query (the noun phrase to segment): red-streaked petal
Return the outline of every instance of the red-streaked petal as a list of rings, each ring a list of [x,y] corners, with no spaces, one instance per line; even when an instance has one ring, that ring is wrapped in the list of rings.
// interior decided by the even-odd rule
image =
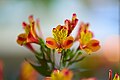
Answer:
[[[120,80],[120,78],[118,73],[117,72],[114,76],[113,80]]]
[[[26,22],[23,22],[22,25],[24,29],[27,25],[28,26]]]
[[[23,29],[24,29],[26,34],[28,34],[30,31],[30,26],[25,22],[22,23]]]
[[[49,37],[47,38],[46,39],[46,45],[49,49],[50,48],[54,49],[58,47],[57,44],[57,43],[54,38]]]
[[[33,52],[35,53],[36,52],[32,45],[30,43],[26,43],[26,45],[25,46]]]
[[[85,46],[88,48],[92,50],[92,52],[94,52],[100,49],[99,41],[97,40],[92,40]]]
[[[72,80],[73,74],[73,72],[65,68],[63,69],[62,69],[61,73],[63,74],[64,78],[64,80]]]
[[[39,43],[38,39],[36,38],[38,37],[34,37],[32,33],[30,31],[27,38],[27,43]]]
[[[64,40],[62,45],[64,49],[69,49],[73,44],[74,38],[71,36],[69,36],[65,39],[67,40]]]
[[[109,80],[112,80],[112,70],[109,70]]]
[[[18,35],[17,42],[19,45],[22,45],[26,42],[27,36],[25,33],[21,33],[23,34]]]
[[[39,33],[38,37],[39,35],[42,39],[43,38],[43,34],[40,27],[40,23],[39,19],[36,19],[36,26],[38,30],[38,35]],[[36,31],[36,33],[37,33],[37,32]]]
[[[32,16],[31,14],[28,18],[30,23],[34,22],[33,14]]]

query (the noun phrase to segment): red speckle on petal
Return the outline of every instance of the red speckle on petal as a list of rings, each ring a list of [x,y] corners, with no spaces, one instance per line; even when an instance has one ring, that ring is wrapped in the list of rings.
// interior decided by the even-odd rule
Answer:
[[[27,38],[18,37],[18,40],[23,41],[27,40],[25,39]]]
[[[64,74],[66,75],[70,74],[69,73],[68,69],[67,72],[66,70]]]
[[[120,76],[116,73],[115,75],[116,79]]]
[[[68,40],[66,44],[67,45],[71,45],[69,44],[73,43],[73,40]]]
[[[95,42],[97,43],[92,44],[92,46],[98,46],[99,44],[99,42]]]
[[[51,41],[47,41],[45,42],[51,45],[55,44]]]

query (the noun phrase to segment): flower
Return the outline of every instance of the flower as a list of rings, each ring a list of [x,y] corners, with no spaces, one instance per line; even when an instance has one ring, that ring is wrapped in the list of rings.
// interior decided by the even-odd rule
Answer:
[[[68,35],[70,35],[70,34],[73,30],[77,24],[78,20],[76,14],[74,13],[72,17],[72,20],[70,20],[66,19],[64,23],[65,23],[65,25],[68,30]]]
[[[41,38],[42,36],[42,34],[40,30],[39,20],[37,18],[35,23],[33,16],[31,14],[28,18],[29,22],[29,24],[28,24],[25,22],[22,23],[23,28],[25,31],[25,33],[22,33],[18,35],[17,39],[17,43],[22,46],[23,45],[29,49],[33,52],[36,53],[36,52],[32,45],[31,44],[31,43],[35,43],[38,44],[39,42],[39,36],[37,35],[36,26],[38,29],[38,33],[39,31]]]
[[[90,77],[92,78],[84,78],[80,80],[98,80],[94,77]]]
[[[39,43],[39,39],[38,41],[39,38],[36,31],[36,25],[39,29],[39,25],[37,21],[35,22],[33,17],[31,14],[28,19],[29,19],[29,24],[28,24],[25,22],[22,23],[22,25],[25,31],[25,33],[22,33],[18,35],[17,42],[19,45],[26,45],[28,43]]]
[[[88,54],[92,54],[91,53],[96,51],[100,49],[99,41],[95,39],[91,39],[93,38],[93,34],[89,29],[88,31],[89,25],[88,23],[84,24],[86,23],[81,23],[80,26],[77,36],[75,40],[78,40],[79,38],[80,45],[80,49],[81,49],[85,50]]]
[[[115,74],[113,79],[112,78],[112,70],[109,70],[109,80],[116,80],[120,80],[119,75],[118,73]]]
[[[69,70],[65,68],[64,69],[60,70],[62,71],[56,70],[55,69],[51,75],[51,80],[72,80],[73,75],[72,71]]]
[[[3,80],[3,62],[4,61],[0,60],[0,80]]]
[[[72,36],[68,36],[68,31],[66,27],[64,26],[58,25],[55,29],[54,27],[52,31],[53,35],[54,38],[50,37],[47,37],[46,40],[46,46],[49,48],[54,49],[58,49],[56,50],[60,53],[63,49],[69,49],[72,45],[74,40]]]
[[[38,76],[38,74],[30,64],[26,62],[23,62],[22,65],[20,73],[20,80],[37,80]]]

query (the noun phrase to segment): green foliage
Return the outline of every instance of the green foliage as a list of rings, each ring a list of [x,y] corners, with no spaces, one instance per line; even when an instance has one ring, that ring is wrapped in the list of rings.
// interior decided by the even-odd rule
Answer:
[[[82,53],[81,50],[76,50],[72,49],[62,50],[61,54],[60,52],[61,56],[59,64],[59,66],[56,66],[55,61],[55,55],[57,54],[55,50],[53,49],[48,48],[45,44],[43,40],[44,39],[39,38],[40,51],[35,54],[35,56],[37,60],[38,61],[34,64],[28,61],[32,66],[34,69],[38,71],[41,75],[46,76],[50,76],[52,71],[57,68],[57,69],[61,69],[60,70],[64,68],[69,68],[70,65],[71,67],[71,65],[84,59],[86,57],[82,56],[83,51]]]

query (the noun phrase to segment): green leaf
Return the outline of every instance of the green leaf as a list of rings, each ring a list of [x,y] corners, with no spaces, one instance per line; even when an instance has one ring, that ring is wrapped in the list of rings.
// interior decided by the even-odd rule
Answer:
[[[34,69],[40,73],[41,75],[46,76],[50,76],[52,72],[52,70],[48,70],[50,69],[45,66],[40,66],[34,65],[30,63]]]

